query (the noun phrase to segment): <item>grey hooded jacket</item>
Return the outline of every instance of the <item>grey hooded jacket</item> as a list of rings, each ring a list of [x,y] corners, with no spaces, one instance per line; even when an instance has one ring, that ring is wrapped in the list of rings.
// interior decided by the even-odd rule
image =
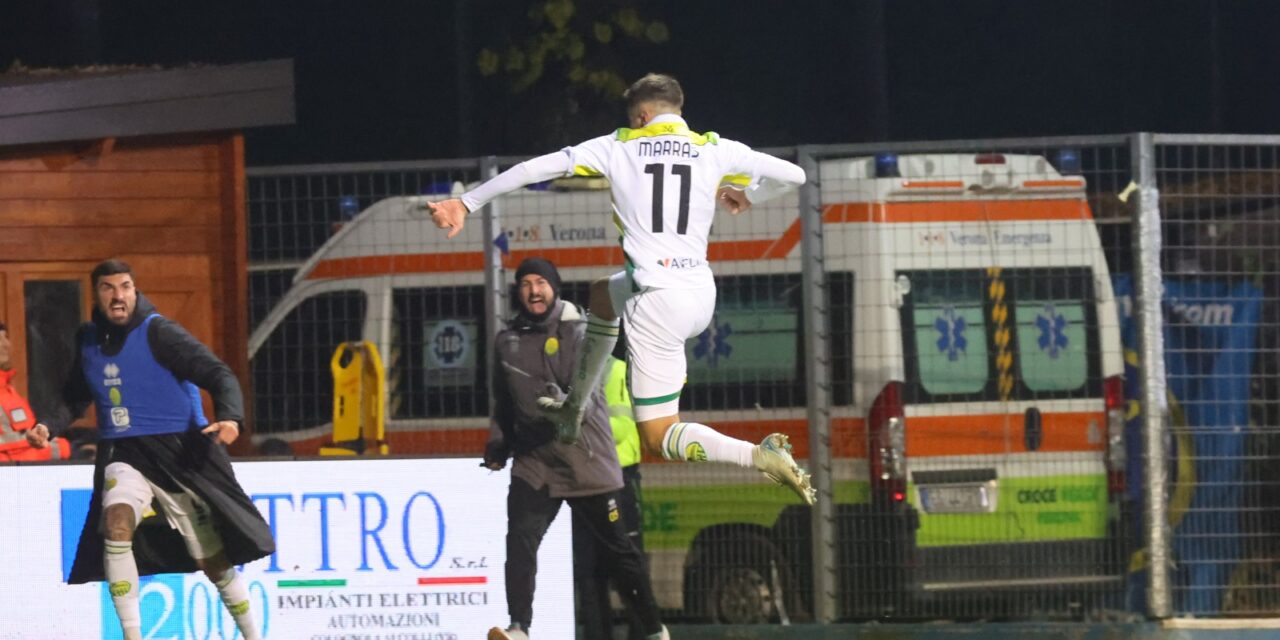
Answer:
[[[586,315],[574,304],[558,299],[546,319],[539,322],[518,314],[508,322],[508,328],[496,335],[493,380],[495,408],[485,453],[486,462],[504,461],[514,456],[512,474],[539,490],[548,485],[551,496],[564,498],[597,495],[622,488],[623,483],[609,420],[608,406],[600,389],[590,395],[579,441],[569,446],[556,440],[554,427],[541,416],[536,401],[540,395],[562,395],[574,373],[585,338]]]

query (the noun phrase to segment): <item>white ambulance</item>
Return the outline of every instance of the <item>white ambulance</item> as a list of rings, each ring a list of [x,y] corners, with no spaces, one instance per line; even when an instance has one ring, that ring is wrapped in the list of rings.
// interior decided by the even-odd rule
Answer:
[[[1123,470],[1122,355],[1110,277],[1081,176],[1063,175],[1042,155],[936,154],[868,157],[820,162],[832,393],[832,448],[843,616],[927,615],[930,599],[1073,590],[1097,594],[1114,588],[1122,574],[1119,531]],[[388,371],[388,439],[393,453],[479,454],[488,430],[483,251],[497,241],[509,270],[529,254],[547,257],[561,268],[566,297],[584,301],[586,282],[619,269],[623,261],[605,190],[526,190],[501,200],[501,236],[485,237],[479,215],[452,241],[432,225],[419,196],[380,200],[341,229],[298,272],[290,289],[255,330],[250,342],[259,437],[282,437],[309,454],[328,436],[328,357],[342,340],[365,339],[377,344]],[[723,466],[645,462],[644,472],[645,543],[661,605],[696,618],[734,623],[801,619],[810,606],[808,515],[789,494],[748,471]],[[708,251],[718,282],[717,313],[706,333],[688,343],[689,381],[682,398],[682,416],[750,441],[776,430],[789,433],[799,460],[808,456],[803,353],[798,201],[793,194],[737,216],[718,216]]]

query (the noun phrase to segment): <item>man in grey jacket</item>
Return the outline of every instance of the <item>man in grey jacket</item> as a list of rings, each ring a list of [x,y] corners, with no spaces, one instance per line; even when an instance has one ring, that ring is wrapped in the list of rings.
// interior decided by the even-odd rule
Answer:
[[[583,423],[582,436],[575,444],[565,444],[555,439],[555,428],[540,412],[536,399],[549,393],[561,395],[572,378],[586,332],[586,315],[575,305],[559,299],[560,277],[553,263],[535,256],[521,262],[516,273],[520,309],[495,339],[495,367],[493,378],[495,409],[485,453],[485,466],[498,471],[510,456],[514,458],[508,501],[507,557],[505,566],[507,599],[511,623],[506,629],[495,627],[489,632],[488,640],[523,640],[528,639],[537,566],[537,550],[547,529],[565,500],[603,550],[606,562],[622,596],[637,613],[651,639],[669,638],[660,620],[644,556],[629,538],[618,512],[618,493],[624,487],[604,398],[599,389],[591,394]]]

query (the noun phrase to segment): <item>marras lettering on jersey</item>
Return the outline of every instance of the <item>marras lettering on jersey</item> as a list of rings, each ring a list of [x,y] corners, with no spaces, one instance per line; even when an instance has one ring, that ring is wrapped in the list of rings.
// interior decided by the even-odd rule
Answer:
[[[640,141],[636,151],[639,157],[673,156],[687,158],[699,158],[699,151],[690,143],[677,140],[659,140],[657,141]]]

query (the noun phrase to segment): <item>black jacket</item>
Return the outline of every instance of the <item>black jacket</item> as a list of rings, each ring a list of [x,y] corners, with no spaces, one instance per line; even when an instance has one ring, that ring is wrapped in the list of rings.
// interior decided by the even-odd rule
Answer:
[[[157,362],[170,371],[179,379],[189,381],[208,392],[214,401],[215,421],[234,420],[243,428],[244,402],[239,383],[233,372],[205,346],[175,321],[161,316],[152,321],[147,330],[148,344]],[[106,355],[115,355],[123,349],[125,338],[157,309],[143,294],[138,293],[137,303],[128,325],[121,327],[110,323],[95,305],[92,314],[92,321],[81,326],[76,337],[74,363],[63,388],[62,403],[50,414],[39,418],[48,427],[53,435],[63,435],[71,423],[84,414],[94,399],[90,388],[83,376],[79,344],[87,332],[92,332],[95,341]]]
[[[585,316],[575,305],[558,300],[546,319],[537,322],[519,314],[495,338],[495,365],[493,375],[495,407],[485,457],[487,462],[500,461],[514,455],[513,476],[522,479],[536,490],[548,485],[552,497],[574,497],[596,495],[620,489],[623,483],[609,420],[608,406],[600,389],[590,395],[579,441],[571,446],[555,440],[554,427],[542,417],[536,403],[538,396],[554,394],[569,387],[585,337]]]
[[[151,483],[173,493],[188,491],[200,497],[209,506],[215,528],[223,543],[223,550],[232,565],[242,565],[272,554],[275,550],[271,529],[249,497],[238,484],[224,446],[213,437],[193,429],[188,431],[108,440],[99,445],[94,472],[94,483],[89,512],[82,530],[68,582],[74,584],[104,580],[102,521],[102,500],[105,468],[112,462],[123,462],[135,468]],[[178,531],[170,527],[164,515],[153,515],[142,520],[134,533],[133,550],[140,575],[194,572],[197,567]]]
[[[213,438],[193,428],[183,432],[120,438],[100,443],[96,457],[94,491],[68,582],[75,584],[103,579],[101,507],[105,467],[113,462],[123,462],[138,470],[150,483],[170,492],[191,491],[209,506],[226,555],[235,566],[272,554],[275,548],[270,528],[237,482],[224,447]],[[210,392],[214,400],[216,420],[243,420],[243,400],[239,384],[229,368],[176,322],[160,317],[152,320],[146,336],[154,359],[180,379],[189,381]],[[78,333],[75,363],[64,389],[64,406],[46,423],[52,429],[63,429],[89,406],[94,398],[81,369],[80,339],[89,334],[108,356],[119,353],[128,335],[157,310],[141,293],[129,324],[120,328],[112,324],[95,308],[92,322],[84,324]],[[194,571],[196,567],[181,537],[162,517],[144,518],[134,535],[134,552],[140,575]]]

